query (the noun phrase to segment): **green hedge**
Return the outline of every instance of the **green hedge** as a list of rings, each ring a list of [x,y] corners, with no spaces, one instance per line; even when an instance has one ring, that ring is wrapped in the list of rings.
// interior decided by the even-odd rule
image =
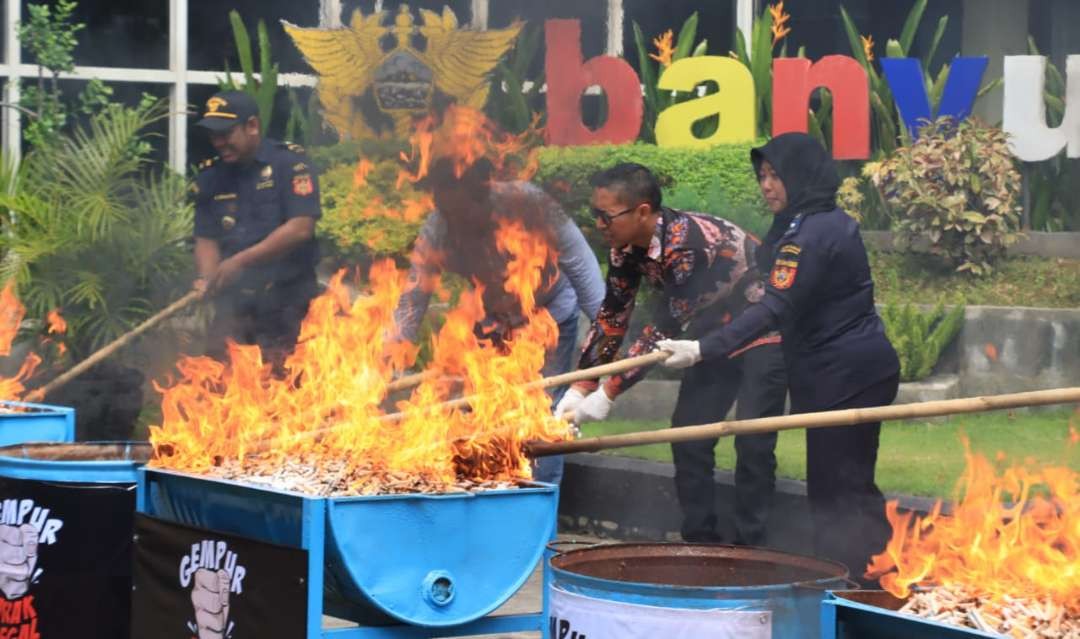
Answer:
[[[708,149],[670,148],[644,144],[570,147],[544,147],[539,154],[540,167],[536,180],[561,201],[567,211],[576,216],[582,224],[591,225],[586,209],[590,192],[589,179],[594,172],[621,162],[636,162],[649,167],[656,173],[664,190],[665,204],[678,208],[702,211],[723,217],[747,229],[760,234],[767,230],[771,217],[767,215],[749,159],[751,144],[718,146]]]

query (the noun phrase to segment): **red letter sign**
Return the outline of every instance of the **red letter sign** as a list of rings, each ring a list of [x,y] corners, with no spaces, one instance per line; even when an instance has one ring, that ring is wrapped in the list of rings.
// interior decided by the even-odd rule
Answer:
[[[630,65],[624,60],[610,56],[598,56],[584,63],[580,45],[581,30],[579,20],[547,20],[545,24],[547,95],[547,135],[549,145],[564,146],[603,143],[617,144],[633,142],[639,134],[643,115],[643,101],[639,78]],[[599,85],[607,96],[608,114],[606,122],[595,132],[584,125],[580,108],[580,97],[591,85]]]
[[[855,59],[847,56],[834,55],[823,58],[812,65],[809,60],[801,58],[782,58],[774,60],[773,73],[773,136],[788,132],[807,132],[810,97],[813,91],[820,87],[830,89],[833,97],[833,154],[836,159],[865,159],[870,157],[870,120],[869,85],[866,72]]]

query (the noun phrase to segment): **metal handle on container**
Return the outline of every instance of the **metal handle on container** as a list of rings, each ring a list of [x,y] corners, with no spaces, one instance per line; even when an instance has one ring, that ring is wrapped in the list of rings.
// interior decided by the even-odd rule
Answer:
[[[597,542],[581,540],[555,540],[546,544],[546,550],[550,552],[552,557],[561,555],[566,551],[559,548],[560,545],[577,546],[584,548],[589,548],[601,545],[603,545],[603,542]]]

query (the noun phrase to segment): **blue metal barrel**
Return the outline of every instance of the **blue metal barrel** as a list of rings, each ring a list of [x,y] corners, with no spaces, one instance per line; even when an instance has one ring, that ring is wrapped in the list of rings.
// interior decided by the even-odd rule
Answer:
[[[588,631],[607,613],[621,623],[632,618],[653,626],[649,631],[666,639],[692,639],[694,618],[705,627],[718,629],[731,621],[729,636],[782,638],[819,636],[820,606],[826,591],[848,586],[848,570],[841,564],[767,549],[705,544],[609,544],[557,554],[549,559],[552,638],[561,636],[564,630],[592,636]],[[558,618],[562,600],[569,601],[580,620]],[[590,601],[597,604],[595,611],[590,612]]]
[[[75,420],[74,409],[49,405],[6,401],[0,401],[0,447],[25,442],[72,442],[75,437]]]
[[[327,498],[167,470],[147,468],[139,488],[139,512],[167,521],[307,550],[317,579],[308,580],[320,606],[324,596],[326,613],[367,626],[402,624],[432,628],[457,626],[485,617],[516,593],[540,563],[545,546],[554,534],[558,493],[556,486],[536,483],[512,489],[442,494],[410,494]]]
[[[132,535],[135,509],[135,485],[138,469],[152,454],[148,443],[20,443],[0,448],[0,535],[5,543],[4,569],[0,584],[0,598],[10,613],[0,618],[0,636],[83,637],[90,639],[123,639],[129,636],[128,624],[131,590]]]

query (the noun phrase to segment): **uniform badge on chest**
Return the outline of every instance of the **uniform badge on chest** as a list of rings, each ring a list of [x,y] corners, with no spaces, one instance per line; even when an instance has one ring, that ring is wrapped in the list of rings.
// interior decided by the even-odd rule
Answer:
[[[271,178],[273,174],[272,165],[267,165],[262,169],[260,174],[261,178],[265,180]]]
[[[236,223],[236,219],[229,215],[224,215],[221,221],[221,225],[224,231],[229,231],[235,227]]]

